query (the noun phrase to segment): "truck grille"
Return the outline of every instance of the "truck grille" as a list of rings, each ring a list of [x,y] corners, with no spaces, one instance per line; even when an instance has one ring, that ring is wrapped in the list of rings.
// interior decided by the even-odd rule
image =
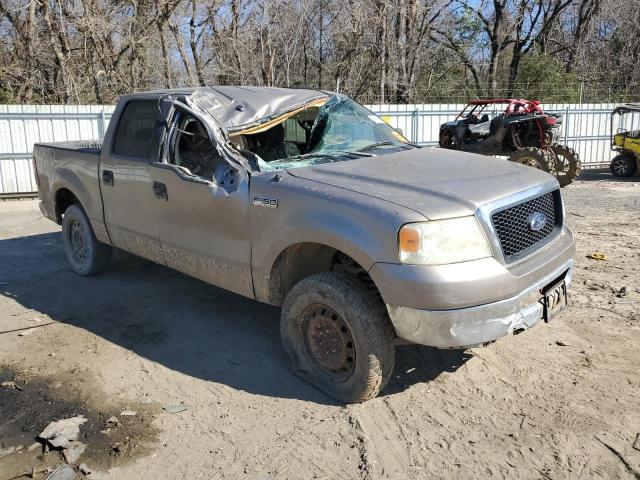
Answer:
[[[562,226],[562,216],[560,194],[558,189],[517,205],[508,207],[492,214],[492,222],[497,235],[506,261],[511,262],[529,252],[538,246],[554,232],[559,230]],[[543,227],[538,230],[532,229],[530,224],[532,216],[537,213],[545,214],[546,222]]]

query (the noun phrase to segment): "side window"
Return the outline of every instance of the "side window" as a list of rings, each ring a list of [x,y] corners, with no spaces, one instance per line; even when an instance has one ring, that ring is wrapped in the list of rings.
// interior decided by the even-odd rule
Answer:
[[[183,112],[177,115],[175,122],[174,135],[172,139],[169,158],[169,163],[176,165],[188,170],[193,175],[201,177],[211,181],[219,169],[228,167],[228,163],[220,155],[215,145],[209,137],[205,128],[197,118]]]
[[[142,160],[148,160],[150,153],[152,144],[154,137],[158,114],[158,102],[156,98],[153,100],[135,100],[128,102],[120,118],[116,131],[113,144],[113,154],[138,158]]]

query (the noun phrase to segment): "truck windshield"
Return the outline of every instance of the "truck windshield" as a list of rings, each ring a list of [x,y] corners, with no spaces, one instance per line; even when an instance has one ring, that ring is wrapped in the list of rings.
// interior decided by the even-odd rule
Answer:
[[[269,171],[296,168],[337,161],[342,161],[382,153],[386,150],[390,152],[399,149],[408,149],[415,148],[405,139],[403,135],[364,107],[345,96],[337,94],[332,97],[320,108],[311,128],[304,154],[294,155],[268,162],[260,162],[260,171]]]

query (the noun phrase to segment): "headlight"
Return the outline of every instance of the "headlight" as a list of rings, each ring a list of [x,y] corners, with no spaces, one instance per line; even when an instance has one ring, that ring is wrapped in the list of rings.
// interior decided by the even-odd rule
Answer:
[[[401,228],[399,234],[399,255],[401,263],[412,264],[435,265],[463,262],[492,256],[490,248],[483,232],[475,217],[470,216],[450,219],[408,224]]]

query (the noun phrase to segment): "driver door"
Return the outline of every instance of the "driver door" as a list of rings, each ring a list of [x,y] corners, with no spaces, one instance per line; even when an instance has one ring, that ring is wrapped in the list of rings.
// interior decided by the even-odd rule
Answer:
[[[236,169],[220,155],[202,122],[192,114],[178,108],[171,121],[162,162],[151,165],[156,207],[159,221],[159,237],[166,263],[169,267],[217,286],[249,297],[254,298],[250,264],[251,248],[247,219],[249,204],[248,173],[243,169]]]

